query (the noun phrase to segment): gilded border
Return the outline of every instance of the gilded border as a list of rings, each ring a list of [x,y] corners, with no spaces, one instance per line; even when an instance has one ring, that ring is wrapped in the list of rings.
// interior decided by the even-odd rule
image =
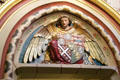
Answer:
[[[109,14],[120,24],[120,14],[111,7],[106,3],[102,0],[88,0],[94,3],[103,9]],[[81,0],[79,0],[79,1],[80,1]]]
[[[3,15],[5,15],[5,13],[7,13],[7,11],[9,11],[12,7],[19,3],[19,2],[21,2],[22,0],[14,0],[13,3],[12,0],[9,0],[5,2],[0,8],[0,20],[3,17]],[[9,2],[11,1],[12,3]],[[10,3],[9,5],[8,3]],[[3,11],[1,11],[3,9]],[[3,8],[4,8],[4,9]]]
[[[108,24],[111,24],[115,30],[120,34],[120,32],[113,23],[112,24],[110,20],[109,22],[109,18],[108,20],[107,17],[103,15],[101,14],[103,13],[98,13],[100,11],[98,10],[86,3],[80,0],[78,0],[79,2],[90,7],[90,8],[96,12],[100,15],[107,21],[110,23]],[[119,21],[118,19],[117,23]],[[108,6],[110,7],[109,4]],[[117,13],[116,10],[115,12]],[[106,4],[106,3],[105,2],[105,4]],[[114,10],[114,9],[113,8],[113,10]],[[109,13],[108,12],[108,14],[109,14]],[[120,15],[119,16],[120,18]],[[115,19],[115,18],[114,17],[114,19]]]

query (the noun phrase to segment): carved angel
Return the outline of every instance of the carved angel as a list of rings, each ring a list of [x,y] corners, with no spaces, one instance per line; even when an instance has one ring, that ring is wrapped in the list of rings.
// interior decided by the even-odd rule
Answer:
[[[101,49],[100,48],[97,44],[84,29],[80,28],[80,25],[76,23],[73,23],[68,16],[63,16],[59,18],[58,21],[54,22],[43,28],[41,30],[35,34],[28,47],[25,53],[23,61],[25,63],[32,62],[36,60],[37,58],[39,61],[39,63],[49,62],[50,63],[54,63],[71,64],[92,64],[101,65],[105,65],[104,58],[104,56]]]

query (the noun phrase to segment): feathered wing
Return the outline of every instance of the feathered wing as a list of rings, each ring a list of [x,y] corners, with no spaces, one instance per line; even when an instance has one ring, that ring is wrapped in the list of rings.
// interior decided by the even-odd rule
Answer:
[[[47,29],[48,28],[43,28],[37,33],[36,33],[30,42],[30,43],[27,48],[25,53],[24,56],[23,62],[26,63],[31,62],[36,59],[40,56],[44,57],[42,56],[44,55],[48,45],[50,37],[50,35]]]
[[[99,61],[103,64],[105,64],[105,57],[103,53],[98,44],[94,41],[90,39],[86,39],[85,42],[85,48],[88,52],[89,50],[90,56],[93,56],[91,57]]]

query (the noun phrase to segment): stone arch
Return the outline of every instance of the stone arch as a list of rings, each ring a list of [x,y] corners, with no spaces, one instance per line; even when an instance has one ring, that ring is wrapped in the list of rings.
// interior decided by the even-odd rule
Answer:
[[[4,29],[7,28],[9,26],[10,22],[6,23],[5,21],[4,24],[2,27],[4,26],[4,28],[3,28],[1,33],[4,33],[5,30],[9,31],[6,35],[6,37],[4,39],[7,40],[6,43],[5,48],[4,45],[5,43],[5,41],[2,45],[2,48],[0,49],[3,49],[3,46],[4,48],[5,49],[0,51],[2,52],[3,51],[3,56],[4,54],[3,58],[4,57],[1,61],[3,64],[4,62],[6,53],[7,53],[5,50],[6,49],[8,49],[8,44],[9,46],[10,41],[12,41],[12,37],[16,30],[16,35],[17,33],[16,29],[18,29],[18,28],[21,24],[22,22],[28,18],[29,18],[29,19],[28,23],[29,22],[27,25],[31,23],[30,19],[31,20],[33,18],[29,16],[32,15],[34,12],[35,11],[39,8],[36,7],[40,6],[41,9],[40,10],[41,12],[43,8],[44,9],[42,5],[45,5],[44,7],[49,6],[45,4],[47,4],[48,3],[49,5],[50,7],[56,5],[54,6],[58,6],[65,5],[63,6],[67,5],[67,6],[69,5],[70,7],[74,7],[75,4],[76,5],[78,5],[74,8],[78,8],[77,7],[84,13],[89,13],[89,15],[85,15],[85,16],[89,16],[93,18],[93,20],[94,20],[99,23],[100,23],[100,26],[102,26],[101,29],[104,25],[105,26],[107,27],[102,28],[106,31],[104,32],[106,32],[110,34],[110,37],[113,36],[111,37],[113,38],[108,38],[110,41],[110,46],[111,44],[114,48],[114,49],[118,48],[117,49],[116,51],[115,49],[116,54],[120,53],[118,52],[119,46],[119,36],[118,38],[119,34],[119,28],[116,33],[113,33],[117,30],[113,28],[116,28],[114,27],[112,28],[108,27],[108,26],[112,26],[110,27],[117,25],[115,26],[119,26],[119,22],[117,23],[114,22],[113,21],[109,15],[107,15],[107,19],[108,18],[111,20],[107,21],[106,17],[98,17],[97,15],[101,16],[100,15],[100,14],[94,11],[96,10],[93,9],[97,9],[95,7],[91,6],[93,8],[90,8],[90,10],[87,9],[89,4],[88,5],[86,1],[86,4],[83,3],[76,0],[74,3],[74,5],[73,5],[72,4],[72,3],[68,1],[63,1],[65,0],[56,2],[54,0],[50,0],[52,1],[44,3],[41,1],[39,1],[43,4],[39,5],[38,4],[37,1],[33,1],[33,3],[29,3],[28,6],[31,7],[31,5],[36,4],[37,4],[37,6],[33,6],[35,7],[33,8],[27,12],[23,14],[25,15],[24,17],[22,16],[19,17],[15,23],[13,23],[11,28],[8,29],[10,30]],[[21,11],[20,13],[19,10],[15,13],[13,14],[15,14],[14,17],[12,13],[12,16],[10,16],[8,21],[13,18],[15,19],[16,15],[17,17],[17,13],[18,11],[20,16]],[[94,12],[97,14],[92,15],[93,12]],[[107,24],[111,22],[113,22],[111,25],[109,24]],[[2,68],[1,73],[3,69],[3,67],[4,63],[1,68]],[[79,6],[79,4],[80,4],[83,6]],[[103,13],[101,14],[105,14],[105,15],[107,14]],[[28,8],[26,7],[25,7],[26,9]],[[106,30],[107,28],[109,30]],[[15,45],[12,46],[15,47]],[[100,19],[105,19],[103,20]],[[9,34],[9,37],[7,37],[8,36]],[[78,3],[76,2],[80,2]],[[101,12],[100,10],[99,12]],[[112,40],[110,39],[114,39]],[[111,41],[115,41],[113,42]],[[53,3],[55,4],[52,4]],[[18,27],[15,27],[16,26]],[[14,40],[13,41],[14,43]],[[114,44],[115,43],[115,46]],[[13,49],[14,51],[14,48]]]

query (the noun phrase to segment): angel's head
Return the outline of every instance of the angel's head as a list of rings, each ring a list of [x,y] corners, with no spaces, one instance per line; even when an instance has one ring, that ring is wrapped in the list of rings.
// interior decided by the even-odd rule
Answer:
[[[71,26],[72,21],[70,19],[68,16],[64,15],[65,16],[60,17],[57,22],[57,26],[59,26],[64,29],[65,29],[70,26]]]

